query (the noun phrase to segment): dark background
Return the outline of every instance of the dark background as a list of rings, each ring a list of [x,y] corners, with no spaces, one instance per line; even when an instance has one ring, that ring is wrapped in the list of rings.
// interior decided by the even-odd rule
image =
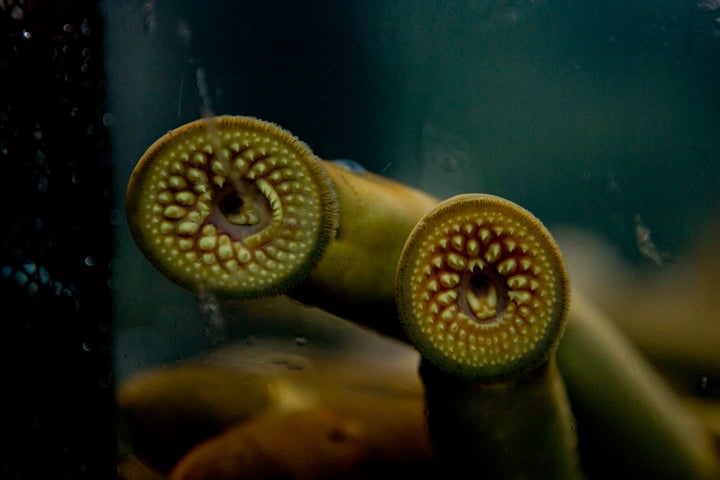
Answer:
[[[110,281],[113,252],[111,165],[108,133],[103,122],[106,111],[103,23],[97,4],[87,1],[66,2],[0,2],[0,209],[0,294],[2,306],[0,342],[2,387],[0,413],[3,447],[0,451],[0,477],[10,479],[114,478],[115,474],[115,422],[113,412],[112,318]]]

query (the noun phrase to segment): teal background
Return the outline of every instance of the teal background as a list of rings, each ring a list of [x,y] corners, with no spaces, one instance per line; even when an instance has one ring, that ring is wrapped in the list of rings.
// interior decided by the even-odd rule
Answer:
[[[253,1],[229,2],[214,0],[202,2],[105,2],[109,110],[111,114],[117,203],[117,251],[115,283],[118,376],[147,365],[187,355],[205,348],[196,299],[156,274],[136,249],[124,223],[122,200],[130,172],[146,148],[164,132],[200,117],[204,108],[216,114],[249,115],[272,121],[293,132],[323,158],[350,158],[375,171],[445,197],[468,191],[499,194],[528,208],[552,228],[566,224],[588,229],[613,244],[626,260],[644,268],[653,264],[641,254],[636,241],[636,214],[651,231],[655,247],[672,263],[688,242],[702,235],[704,222],[718,216],[720,175],[720,3],[713,1],[448,1],[409,2],[399,1]]]

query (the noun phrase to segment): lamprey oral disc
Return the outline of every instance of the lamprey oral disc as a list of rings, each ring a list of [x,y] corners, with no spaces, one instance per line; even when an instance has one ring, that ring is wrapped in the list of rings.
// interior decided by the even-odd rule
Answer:
[[[126,195],[127,218],[133,235],[140,249],[159,271],[178,284],[193,291],[207,290],[222,298],[243,299],[282,292],[295,284],[316,265],[335,232],[337,223],[337,206],[330,182],[321,162],[304,143],[277,125],[249,117],[222,116],[194,121],[168,133],[155,142],[142,157],[131,176]]]
[[[397,273],[397,300],[400,318],[407,336],[425,358],[450,373],[465,378],[496,380],[521,375],[541,365],[554,354],[565,325],[568,291],[567,273],[559,249],[543,224],[528,211],[509,201],[492,195],[466,194],[445,200],[420,220],[409,237],[402,252]]]

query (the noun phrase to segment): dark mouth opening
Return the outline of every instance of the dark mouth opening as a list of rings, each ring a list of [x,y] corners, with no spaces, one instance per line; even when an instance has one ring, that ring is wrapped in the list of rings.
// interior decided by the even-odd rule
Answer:
[[[239,193],[235,191],[230,191],[220,198],[218,205],[220,212],[229,219],[242,213],[243,208],[245,205],[245,201]]]
[[[494,322],[501,318],[504,313],[509,300],[507,289],[500,276],[484,273],[468,274],[461,291],[464,293],[460,298],[460,304],[464,312],[475,321],[481,324],[486,324]]]
[[[227,185],[216,192],[215,200],[213,204],[211,217],[213,223],[220,232],[228,233],[232,238],[241,238],[263,229],[268,225],[272,216],[271,207],[267,199],[254,184],[242,182],[237,185]]]

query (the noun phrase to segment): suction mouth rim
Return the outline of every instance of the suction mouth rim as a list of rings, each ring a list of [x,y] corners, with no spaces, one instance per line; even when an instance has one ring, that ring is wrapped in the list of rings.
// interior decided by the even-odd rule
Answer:
[[[221,298],[244,299],[281,293],[296,285],[316,266],[337,229],[337,204],[331,182],[321,161],[310,148],[290,133],[275,124],[250,117],[222,116],[193,121],[169,132],[152,144],[139,161],[131,176],[126,193],[126,211],[130,230],[138,247],[154,267],[175,283],[194,292],[210,292]]]
[[[410,234],[401,254],[396,278],[397,306],[404,332],[423,357],[453,376],[490,381],[508,379],[536,369],[553,355],[562,336],[566,322],[569,291],[566,268],[560,251],[550,233],[540,221],[528,211],[509,200],[486,194],[464,194],[445,200],[421,219]]]

